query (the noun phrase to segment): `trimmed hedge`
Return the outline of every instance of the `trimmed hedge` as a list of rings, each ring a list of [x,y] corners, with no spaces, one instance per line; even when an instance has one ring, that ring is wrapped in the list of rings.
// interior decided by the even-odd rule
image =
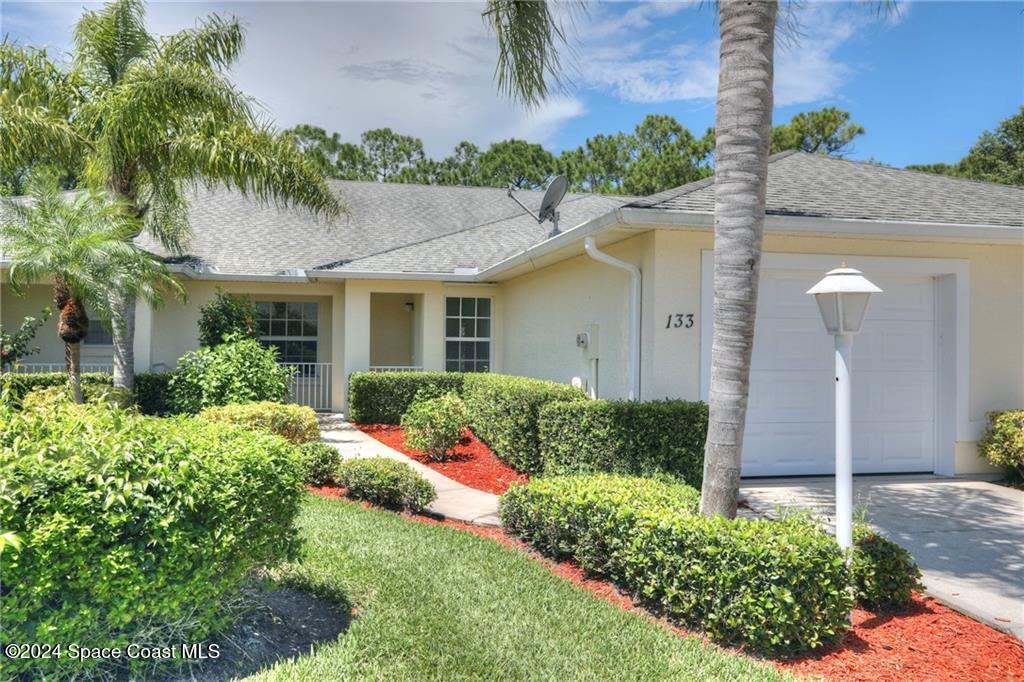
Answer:
[[[32,391],[43,388],[66,386],[68,381],[66,372],[46,372],[44,373],[6,373],[0,374],[0,392],[7,388],[14,407],[20,406],[23,398]],[[90,386],[105,386],[109,387],[113,385],[112,376],[108,373],[82,373],[81,382],[84,392],[88,391]]]
[[[73,403],[72,388],[66,384],[62,385],[34,389],[22,398],[21,409],[25,410],[54,409],[63,403]],[[105,385],[90,384],[83,387],[83,403],[106,403],[124,409],[134,408],[134,394],[126,389],[120,389]]]
[[[342,460],[340,452],[330,444],[320,441],[306,442],[298,447],[303,465],[303,479],[305,483],[312,485],[322,485],[335,483],[339,466]]]
[[[877,532],[865,523],[854,523],[854,549],[851,566],[854,595],[859,604],[873,611],[898,608],[908,605],[912,598],[912,591],[923,589],[920,579],[921,571],[907,550]]]
[[[692,513],[693,506],[663,500],[667,492],[646,479],[597,477],[588,486],[587,477],[563,478],[538,479],[525,486],[513,486],[501,499],[501,515],[506,527],[547,553],[574,558],[589,569],[600,572],[663,612],[703,631],[715,641],[769,654],[791,654],[817,648],[836,639],[847,626],[847,618],[853,601],[848,592],[849,574],[843,553],[833,539],[803,518],[781,521],[711,518]],[[638,494],[634,489],[642,485],[648,492]]]
[[[265,401],[255,403],[233,404],[206,408],[198,416],[203,419],[216,422],[224,422],[250,429],[268,432],[282,437],[296,445],[320,440],[319,424],[315,413],[311,408],[295,404],[285,404]]]
[[[452,372],[354,372],[349,377],[348,391],[349,417],[353,422],[364,424],[399,424],[402,417],[419,396],[421,400],[439,397],[448,393],[462,394],[464,374]]]
[[[482,373],[464,374],[463,396],[474,434],[487,444],[496,455],[520,472],[537,473],[542,469],[539,420],[541,407],[559,401],[587,401],[586,395],[581,389],[558,383],[524,377]]]
[[[415,401],[401,420],[406,445],[411,448],[423,451],[433,461],[443,461],[448,458],[450,452],[460,441],[468,425],[467,415],[464,403],[460,397],[453,392],[439,397]]]
[[[338,484],[346,488],[346,493],[350,497],[386,507],[418,512],[437,497],[434,486],[406,463],[383,457],[371,457],[349,459],[342,462],[338,469],[337,476]]]
[[[0,415],[0,480],[0,529],[18,534],[21,548],[4,548],[0,611],[4,616],[4,641],[26,643],[76,642],[88,647],[126,646],[130,641],[157,647],[202,641],[228,624],[224,597],[237,591],[250,568],[294,557],[298,545],[293,523],[301,500],[301,471],[296,448],[278,438],[190,418],[156,419],[102,405],[65,405],[48,412],[4,410]],[[131,663],[92,660],[79,664],[64,659],[6,660],[4,677],[106,677],[98,667]]]
[[[681,478],[690,485],[699,489],[702,485],[704,445],[707,431],[708,409],[705,403],[680,400],[662,400],[643,402],[600,400],[549,403],[540,410],[539,423],[540,457],[545,474],[587,473],[600,471],[634,475],[648,475],[662,473]]]
[[[993,412],[988,413],[989,424],[978,443],[979,454],[985,457],[991,465],[1011,469],[1019,478],[1024,479],[1024,409],[1015,411]]]
[[[140,413],[148,415],[165,415],[173,412],[170,402],[169,382],[175,374],[172,372],[143,372],[135,374],[135,399]]]

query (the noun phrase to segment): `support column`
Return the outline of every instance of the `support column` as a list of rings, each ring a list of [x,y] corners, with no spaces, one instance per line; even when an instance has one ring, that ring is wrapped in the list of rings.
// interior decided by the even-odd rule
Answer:
[[[341,282],[332,296],[331,301],[331,337],[332,341],[331,356],[331,411],[336,412],[344,412],[346,408],[346,398],[347,380],[345,372],[345,298],[345,285]]]
[[[344,328],[343,333],[344,343],[343,347],[344,351],[343,359],[338,366],[342,370],[340,379],[344,387],[342,393],[342,410],[347,411],[347,386],[348,376],[353,372],[370,370],[370,290],[365,284],[358,282],[346,281],[344,293]]]
[[[423,296],[424,308],[422,322],[422,334],[423,338],[422,347],[423,366],[425,371],[441,371],[445,370],[444,317],[445,296],[442,287],[438,286],[426,292]]]
[[[152,366],[152,347],[154,316],[152,306],[140,298],[136,302],[135,331],[133,351],[134,359],[134,369],[136,373],[149,371]]]

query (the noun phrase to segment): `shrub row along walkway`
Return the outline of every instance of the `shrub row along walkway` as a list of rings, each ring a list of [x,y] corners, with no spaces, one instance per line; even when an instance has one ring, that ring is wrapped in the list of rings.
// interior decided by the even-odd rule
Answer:
[[[405,462],[433,484],[437,492],[437,499],[426,507],[428,511],[441,517],[479,525],[500,526],[500,518],[498,512],[498,496],[493,494],[474,489],[453,480],[391,448],[356,428],[346,421],[342,415],[321,416],[321,439],[337,448],[344,458],[371,457],[380,456]]]

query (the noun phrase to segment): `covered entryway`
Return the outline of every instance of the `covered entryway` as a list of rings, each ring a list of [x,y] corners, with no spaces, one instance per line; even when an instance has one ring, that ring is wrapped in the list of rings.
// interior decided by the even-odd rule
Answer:
[[[370,369],[374,371],[417,371],[423,369],[422,348],[423,327],[422,323],[423,307],[423,296],[418,294],[374,292],[370,294]]]
[[[846,259],[885,291],[873,297],[863,327],[854,344],[853,377],[854,473],[932,473],[952,475],[956,441],[968,430],[966,378],[969,283],[966,263],[955,260],[914,258],[766,253],[763,258],[742,471],[743,476],[823,475],[834,472],[834,342],[825,331],[813,297],[804,293],[830,269]],[[705,250],[702,262],[702,334],[702,398],[707,399],[710,370],[713,253]]]

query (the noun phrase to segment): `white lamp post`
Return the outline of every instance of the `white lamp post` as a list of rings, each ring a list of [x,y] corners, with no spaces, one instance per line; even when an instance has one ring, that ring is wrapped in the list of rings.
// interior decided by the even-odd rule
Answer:
[[[835,419],[835,525],[837,542],[842,549],[852,549],[852,419],[850,379],[853,335],[860,332],[871,294],[883,291],[864,277],[860,271],[846,267],[845,261],[840,268],[829,271],[826,276],[806,293],[814,295],[827,330],[835,339],[835,378],[836,382]]]

